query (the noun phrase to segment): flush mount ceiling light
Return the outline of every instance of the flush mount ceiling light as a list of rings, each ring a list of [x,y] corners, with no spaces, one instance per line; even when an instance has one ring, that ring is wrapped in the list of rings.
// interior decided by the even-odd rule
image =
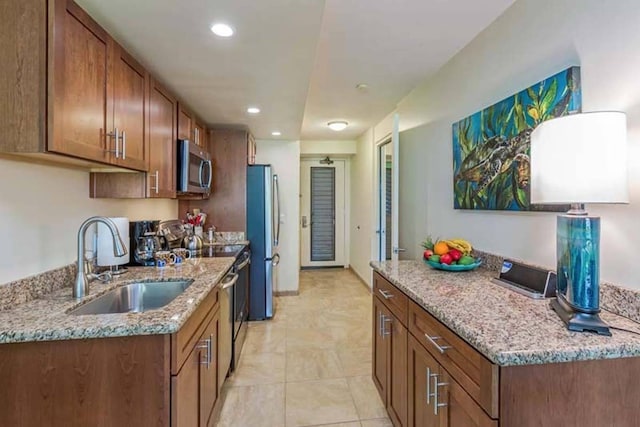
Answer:
[[[261,112],[260,108],[256,107],[249,107],[247,110],[248,113],[253,114],[257,114]]]
[[[211,26],[211,31],[218,36],[223,37],[230,37],[234,34],[234,30],[228,25],[223,23],[216,23]]]
[[[345,129],[348,125],[348,122],[344,121],[332,121],[327,123],[327,126],[331,129],[335,131],[341,131]]]
[[[281,136],[281,132],[279,131],[274,131],[270,134],[272,134],[272,136]]]

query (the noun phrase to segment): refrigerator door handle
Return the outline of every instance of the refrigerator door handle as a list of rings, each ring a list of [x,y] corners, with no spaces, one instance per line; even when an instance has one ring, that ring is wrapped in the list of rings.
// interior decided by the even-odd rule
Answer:
[[[276,226],[275,235],[274,245],[277,246],[279,245],[280,235],[280,205],[279,184],[278,175],[275,173],[273,177],[275,189],[275,195],[277,210],[277,215],[275,215],[275,222]]]

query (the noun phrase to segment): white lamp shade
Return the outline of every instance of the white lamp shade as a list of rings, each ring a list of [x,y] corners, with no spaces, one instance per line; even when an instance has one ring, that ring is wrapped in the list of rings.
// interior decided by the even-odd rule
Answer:
[[[564,116],[543,122],[535,128],[531,135],[531,202],[550,204],[590,203],[628,203],[626,114],[619,112],[594,112]]]

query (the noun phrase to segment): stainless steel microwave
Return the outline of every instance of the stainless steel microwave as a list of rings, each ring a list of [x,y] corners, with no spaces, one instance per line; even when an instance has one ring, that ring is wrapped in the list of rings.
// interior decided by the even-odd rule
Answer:
[[[210,193],[212,178],[212,163],[210,159],[209,153],[189,140],[178,140],[177,184],[177,191],[180,193]]]

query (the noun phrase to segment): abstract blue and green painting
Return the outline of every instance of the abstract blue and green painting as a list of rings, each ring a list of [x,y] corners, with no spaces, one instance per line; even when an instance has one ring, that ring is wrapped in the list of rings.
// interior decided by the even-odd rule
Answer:
[[[533,129],[540,123],[549,119],[581,111],[580,67],[571,67],[540,82],[518,93],[453,124],[454,209],[504,210],[519,211],[544,210],[566,211],[568,206],[531,205],[530,200],[530,136]]]

